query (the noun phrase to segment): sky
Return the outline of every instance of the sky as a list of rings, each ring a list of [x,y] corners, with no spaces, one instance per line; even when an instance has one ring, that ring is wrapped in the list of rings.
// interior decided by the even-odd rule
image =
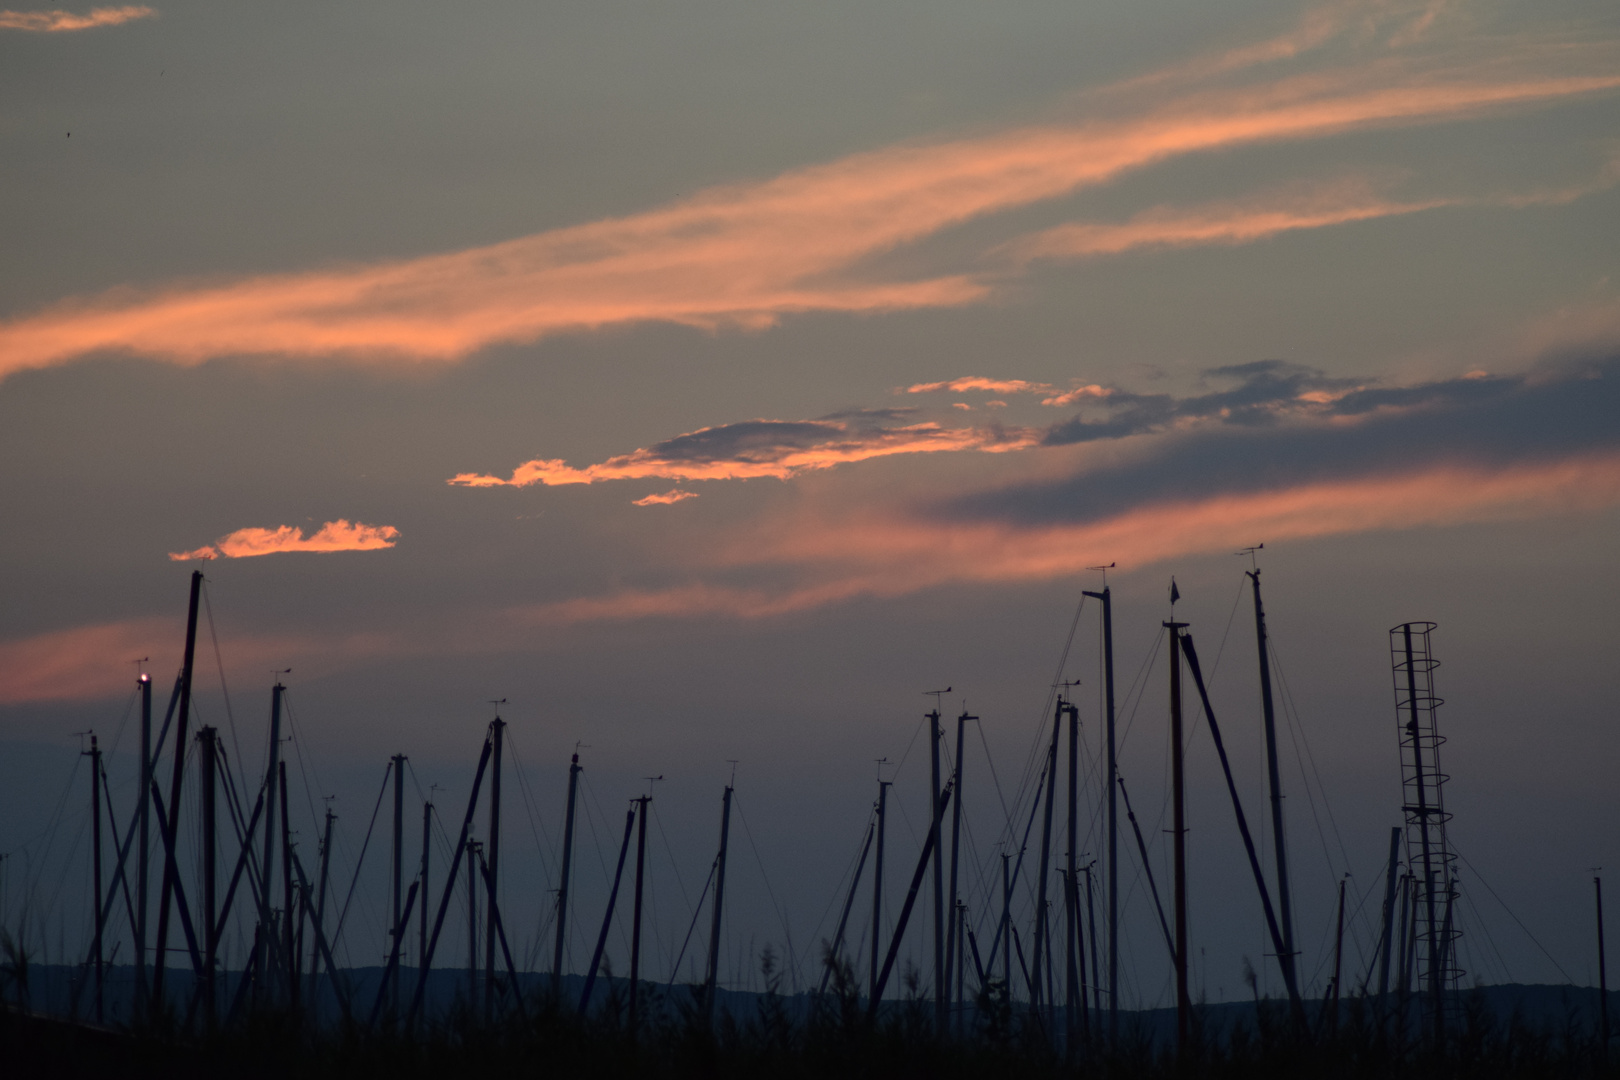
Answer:
[[[505,911],[534,955],[549,925],[569,754],[580,753],[592,804],[568,963],[585,966],[628,798],[655,796],[655,978],[670,978],[714,851],[722,787],[734,781],[749,852],[731,864],[723,978],[745,987],[767,942],[805,985],[849,883],[880,778],[895,783],[887,893],[902,893],[928,824],[928,707],[970,714],[962,785],[969,919],[990,919],[989,881],[1028,814],[1055,683],[1080,680],[1086,857],[1102,852],[1098,608],[1081,591],[1112,587],[1124,775],[1164,882],[1168,723],[1163,621],[1174,574],[1251,819],[1265,802],[1254,633],[1244,571],[1259,565],[1287,704],[1284,783],[1305,969],[1320,991],[1338,881],[1348,880],[1352,954],[1364,974],[1401,791],[1388,629],[1433,620],[1452,838],[1463,857],[1467,980],[1593,983],[1590,879],[1614,849],[1612,606],[1620,580],[1620,20],[1609,3],[1363,0],[1314,3],[687,4],[188,4],[0,11],[0,843],[4,913],[53,958],[78,954],[88,859],[86,731],[107,747],[117,820],[129,819],[137,657],[165,696],[180,662],[188,575],[207,575],[196,722],[220,725],[249,792],[266,761],[269,688],[280,674],[296,717],[298,844],[313,854],[324,798],[339,816],[333,859],[352,875],[389,756],[411,757],[408,850],[420,843],[418,792],[455,834],[490,717],[509,722]],[[1194,993],[1243,997],[1245,962],[1280,989],[1206,724],[1188,717]],[[1168,968],[1130,835],[1121,839],[1123,1006],[1170,1004]],[[361,865],[351,962],[380,962],[387,853]],[[926,910],[905,947],[928,982]]]

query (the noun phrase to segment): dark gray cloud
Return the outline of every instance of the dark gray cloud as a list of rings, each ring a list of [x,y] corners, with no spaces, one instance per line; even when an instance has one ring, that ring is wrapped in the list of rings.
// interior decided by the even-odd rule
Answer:
[[[1620,355],[1532,376],[1475,377],[1439,381],[1407,388],[1359,390],[1326,404],[1309,421],[1261,426],[1238,419],[1173,438],[1144,461],[1061,480],[1019,485],[938,502],[930,510],[944,519],[998,519],[1030,525],[1095,520],[1158,501],[1264,490],[1306,482],[1399,471],[1446,462],[1498,466],[1620,447]],[[1183,411],[1190,402],[1207,409],[1210,396],[1169,403],[1131,404],[1107,420],[1081,425],[1078,418],[1047,431],[1048,445],[1150,431],[1163,427],[1171,416],[1199,415]],[[1267,367],[1244,373],[1245,378],[1271,384],[1239,387],[1230,401],[1252,392],[1254,408],[1279,400],[1296,373]],[[1324,423],[1324,419],[1361,417],[1352,424]],[[1380,407],[1400,407],[1380,415]]]

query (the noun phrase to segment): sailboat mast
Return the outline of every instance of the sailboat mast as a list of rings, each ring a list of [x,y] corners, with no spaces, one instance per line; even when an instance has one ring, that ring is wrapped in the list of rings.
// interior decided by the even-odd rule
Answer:
[[[729,834],[729,821],[732,802],[733,788],[729,785],[724,788],[721,832],[716,864],[716,889],[712,915],[708,960],[705,984],[705,1017],[711,1024],[717,991],[719,952],[721,938],[723,905]]]
[[[570,764],[562,859],[558,898],[558,914],[554,950],[552,977],[552,990],[554,995],[560,994],[560,989],[566,937],[567,909],[571,872],[578,776],[581,770],[577,751],[572,757]]]
[[[643,796],[638,799],[639,809],[630,966],[629,1030],[632,1040],[638,1037],[639,1006],[640,1002],[639,968],[644,889],[644,871],[647,809],[652,797]]]
[[[1081,985],[1084,966],[1084,949],[1078,902],[1078,807],[1079,785],[1078,752],[1079,736],[1079,711],[1076,705],[1067,704],[1065,708],[1069,721],[1067,828],[1068,845],[1064,887],[1066,926],[1066,1004],[1067,1030],[1072,1054],[1079,1028],[1084,1024],[1084,993]]]
[[[1189,1048],[1191,1007],[1188,985],[1188,949],[1187,926],[1183,731],[1182,727],[1181,646],[1179,630],[1189,624],[1172,621],[1163,624],[1170,634],[1170,722],[1172,765],[1173,838],[1175,967],[1177,1007],[1178,1052]]]
[[[186,735],[189,722],[200,592],[203,577],[201,571],[194,571],[191,580],[187,626],[180,689],[179,713],[174,746],[174,764],[164,840],[165,862],[160,894],[153,987],[153,997],[161,1001],[166,961],[169,917],[171,901],[178,882],[176,851],[186,748]]]
[[[960,934],[954,931],[962,915],[959,906],[959,858],[962,800],[961,784],[963,765],[965,723],[979,718],[970,715],[964,710],[958,718],[955,762],[953,770],[953,787],[956,793],[952,814],[951,855],[948,910],[951,914],[952,932],[947,935],[945,966],[948,979],[954,976],[957,982],[957,997],[961,994]]]
[[[870,970],[869,997],[872,1007],[876,1008],[879,975],[884,861],[887,787],[891,783],[880,778],[877,804],[875,864],[873,894],[872,947]]]
[[[101,756],[96,737],[92,732],[90,755],[91,761],[92,868],[95,921],[94,926],[94,956],[96,1012],[97,1023],[102,1022],[104,1015],[104,980],[103,939],[104,931],[101,823]]]
[[[140,761],[140,785],[138,793],[138,859],[135,936],[136,972],[136,999],[138,1016],[144,1009],[147,980],[146,959],[149,880],[149,829],[152,781],[151,742],[152,701],[150,675],[142,673],[138,679],[141,698]]]
[[[423,808],[422,854],[420,872],[422,901],[419,910],[419,977],[425,980],[428,972],[428,899],[431,839],[431,825],[434,806],[431,801],[425,801]],[[454,867],[449,868],[453,877]]]
[[[1042,960],[1044,951],[1048,949],[1047,916],[1048,884],[1052,828],[1057,778],[1057,752],[1065,703],[1060,696],[1057,701],[1052,735],[1048,755],[1043,825],[1036,897],[1035,924],[1035,938],[1030,968],[1030,998],[1032,1007],[1038,1010],[1043,1003],[1051,1004],[1042,987]]]
[[[1111,602],[1111,589],[1105,584],[1101,593],[1085,592],[1083,595],[1101,600],[1103,630],[1106,727],[1107,821],[1108,944],[1109,1044],[1118,1040],[1118,966],[1117,803],[1116,720]]]
[[[495,952],[498,926],[497,897],[501,795],[501,769],[504,722],[497,714],[489,727],[492,746],[488,841],[486,845],[487,894],[485,969],[485,1010],[487,1019],[493,1019],[496,982]]]
[[[403,785],[405,756],[397,753],[392,759],[392,769],[394,785],[392,885],[392,948],[397,950],[404,930],[401,921],[403,894],[403,827],[404,792]],[[399,965],[391,965],[388,992],[391,1011],[397,1016],[399,1008]]]
[[[201,793],[203,885],[204,961],[203,983],[205,998],[205,1016],[210,1026],[214,1023],[216,1003],[216,970],[218,946],[217,921],[218,917],[216,860],[217,840],[217,744],[214,727],[203,727],[198,731],[197,740],[201,748]]]
[[[1278,897],[1278,913],[1283,944],[1282,954],[1277,958],[1285,970],[1285,981],[1290,985],[1297,985],[1295,976],[1296,960],[1291,909],[1291,892],[1289,884],[1286,840],[1275,728],[1275,714],[1269,655],[1269,644],[1260,586],[1260,572],[1257,568],[1246,574],[1251,579],[1257,637],[1262,704]]]
[[[282,703],[285,688],[278,679],[273,688],[267,768],[265,778],[265,810],[263,848],[260,881],[261,894],[259,907],[261,928],[256,937],[257,953],[255,967],[257,983],[260,989],[268,987],[271,950],[270,941],[270,891],[273,878],[273,860],[277,798],[277,768],[279,752]]]
[[[935,857],[932,876],[934,907],[934,971],[935,1031],[941,1033],[945,1030],[948,1012],[947,988],[949,980],[945,951],[946,921],[944,886],[943,858]],[[943,806],[939,798],[942,784],[940,756],[940,745],[943,733],[940,721],[941,715],[937,708],[926,715],[930,723],[932,761],[931,816],[933,833],[937,838],[942,831]]]

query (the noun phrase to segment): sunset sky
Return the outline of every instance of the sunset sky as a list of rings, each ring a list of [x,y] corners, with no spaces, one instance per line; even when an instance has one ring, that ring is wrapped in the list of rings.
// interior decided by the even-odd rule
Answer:
[[[731,760],[752,851],[734,859],[727,973],[769,941],[809,980],[866,823],[881,757],[896,786],[888,891],[902,893],[927,823],[926,690],[981,718],[965,763],[975,920],[1011,812],[1024,815],[1053,679],[1076,680],[1097,801],[1098,621],[1089,603],[1059,671],[1081,590],[1113,586],[1124,773],[1162,872],[1167,733],[1163,631],[1172,574],[1205,664],[1251,818],[1264,808],[1254,637],[1240,550],[1256,545],[1290,710],[1285,780],[1305,967],[1320,990],[1336,881],[1376,894],[1401,795],[1387,631],[1405,620],[1434,620],[1453,838],[1463,856],[1467,980],[1592,983],[1590,868],[1619,865],[1614,789],[1620,518],[1620,12],[1601,0],[1344,0],[1321,3],[567,3],[159,5],[0,11],[0,832],[7,919],[83,887],[81,732],[118,733],[142,656],[165,700],[180,658],[189,572],[203,567],[209,604],[198,673],[200,722],[229,726],[248,774],[262,768],[271,673],[286,669],[302,760],[316,771],[293,824],[312,853],[320,798],[334,799],[348,856],[358,852],[387,757],[403,752],[454,832],[494,700],[512,728],[507,918],[535,940],[549,907],[568,753],[578,744],[598,809],[584,846],[612,863],[624,801],[653,787],[667,855],[656,865],[658,978],[665,979],[710,861]],[[1270,951],[1205,726],[1189,720],[1195,992],[1243,997],[1242,964]],[[1131,840],[1121,842],[1129,1007],[1174,1001]],[[575,969],[600,917],[603,870],[591,853],[578,885]],[[119,821],[130,815],[132,726],[111,764]],[[1352,919],[1358,982],[1376,929],[1376,895]],[[351,944],[352,963],[381,963],[382,931]],[[46,948],[85,931],[71,904]],[[362,877],[379,913],[386,855]]]

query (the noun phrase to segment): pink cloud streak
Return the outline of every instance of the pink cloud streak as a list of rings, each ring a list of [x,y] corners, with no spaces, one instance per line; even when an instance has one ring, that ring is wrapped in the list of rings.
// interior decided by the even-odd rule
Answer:
[[[562,459],[534,459],[518,466],[509,478],[473,473],[460,473],[446,482],[455,486],[478,487],[588,484],[627,479],[722,480],[769,478],[786,480],[805,473],[854,462],[902,454],[975,451],[994,453],[1025,449],[1037,444],[1039,432],[1012,428],[947,428],[931,421],[898,427],[869,427],[837,420],[797,421],[758,421],[718,428],[704,428],[651,448],[644,448],[583,467],[571,467]],[[738,428],[749,436],[722,439],[715,450],[680,449],[688,444],[704,447],[706,435],[722,436]]]
[[[0,29],[13,29],[38,32],[68,32],[122,24],[134,20],[157,16],[156,10],[148,6],[95,7],[86,15],[78,15],[64,10],[24,11],[0,10]]]
[[[392,526],[371,526],[340,519],[326,524],[307,538],[299,527],[286,525],[273,529],[251,527],[238,530],[208,545],[194,550],[170,553],[168,557],[173,561],[221,558],[245,558],[287,552],[328,552],[378,550],[394,547],[400,530]]]
[[[1429,122],[1620,89],[1620,74],[1507,75],[1426,79],[1389,64],[1286,80],[1255,89],[1194,94],[1144,115],[1068,126],[1030,127],[981,138],[897,146],[783,174],[769,181],[714,188],[664,208],[463,251],[381,264],[251,278],[220,286],[118,292],[63,303],[0,325],[0,377],[111,349],[192,365],[222,355],[342,356],[448,362],[486,346],[623,323],[664,321],[704,328],[768,326],[787,313],[815,311],[870,312],[970,304],[988,297],[991,284],[964,273],[901,282],[867,280],[856,271],[862,260],[980,216],[1057,197],[1173,157],[1265,142],[1315,138],[1383,125]]]
[[[526,607],[514,613],[521,621],[538,624],[711,615],[750,619],[785,614],[863,596],[889,598],[947,584],[1035,581],[1071,576],[1100,561],[1118,560],[1132,571],[1171,559],[1240,547],[1259,535],[1283,541],[1359,533],[1526,519],[1620,506],[1620,456],[1610,453],[1494,470],[1451,465],[1400,474],[1304,484],[1275,490],[1159,503],[1088,523],[1026,528],[994,523],[921,521],[864,510],[845,515],[803,515],[761,525],[715,555],[713,569],[774,566],[813,580],[776,589],[740,588],[700,582],[656,590],[631,590]]]

